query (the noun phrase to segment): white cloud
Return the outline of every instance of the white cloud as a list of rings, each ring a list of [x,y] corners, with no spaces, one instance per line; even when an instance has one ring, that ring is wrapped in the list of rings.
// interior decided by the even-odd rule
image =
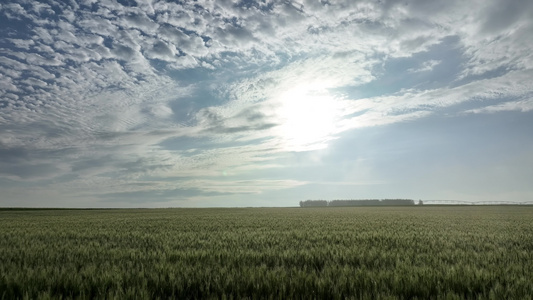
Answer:
[[[473,21],[469,24],[464,24],[464,26],[457,26],[457,31],[461,33],[462,41],[465,45],[466,49],[466,53],[470,56],[470,60],[467,66],[463,72],[463,77],[471,75],[478,75],[502,68],[508,69],[525,68],[531,68],[533,59],[529,50],[533,45],[533,39],[529,33],[533,28],[533,11],[531,3],[526,1],[492,1],[487,3],[483,2],[479,9],[472,15]]]
[[[347,103],[346,108],[346,115],[364,112],[362,115],[344,120],[345,129],[393,123],[399,121],[410,120],[429,115],[434,111],[467,102],[493,100],[504,98],[521,98],[531,94],[532,86],[528,79],[531,75],[532,71],[514,71],[504,76],[490,79],[481,80],[453,88],[448,87],[422,91],[415,90],[402,92],[395,95],[363,99]]]
[[[430,61],[423,62],[420,67],[415,69],[413,68],[408,69],[407,71],[413,73],[425,72],[432,71],[434,67],[440,64],[442,62],[438,60],[428,60]]]
[[[14,85],[12,79],[9,77],[5,77],[4,75],[0,74],[0,89],[6,91],[10,91],[14,92],[18,91],[18,90],[17,86]]]
[[[26,13],[25,9],[19,4],[17,3],[11,3],[7,4],[4,4],[0,7],[8,19],[15,19],[20,20]]]
[[[194,57],[187,55],[183,55],[185,56],[179,56],[178,58],[174,59],[171,65],[170,64],[168,68],[177,70],[182,69],[194,68],[199,66],[198,62]]]
[[[491,105],[484,107],[465,111],[465,113],[493,113],[505,111],[518,111],[525,112],[533,110],[533,99],[528,99],[526,100],[514,101],[506,102],[499,104],[495,105]]]
[[[32,40],[16,39],[7,39],[17,47],[26,50],[30,50],[30,47],[36,43]]]
[[[155,42],[149,50],[145,51],[145,55],[150,59],[158,59],[163,60],[169,62],[173,62],[175,57],[177,53],[177,51],[173,45],[169,45],[161,41],[155,41]]]
[[[7,48],[0,49],[0,128],[4,129],[2,147],[13,149],[17,147],[33,151],[58,151],[76,145],[76,149],[50,177],[64,175],[76,164],[87,162],[109,162],[113,164],[79,172],[80,181],[92,187],[91,175],[102,181],[115,177],[125,193],[130,179],[145,176],[204,178],[181,183],[183,188],[197,188],[211,184],[213,192],[248,192],[297,186],[300,182],[282,181],[244,181],[233,187],[226,181],[206,180],[230,169],[239,177],[254,167],[277,168],[273,160],[287,151],[306,151],[323,147],[347,130],[413,120],[468,101],[477,101],[480,107],[466,112],[480,113],[510,110],[531,111],[532,40],[530,33],[533,29],[531,4],[515,1],[509,4],[497,1],[460,2],[394,1],[328,1],[235,3],[231,1],[163,2],[140,2],[138,7],[126,7],[112,0],[49,4],[35,0],[1,5],[0,14],[8,20],[24,20],[28,29],[18,36],[1,31]],[[424,89],[405,85],[393,92],[375,91],[372,96],[353,96],[350,92],[380,80],[380,70],[389,62],[401,58],[413,58],[415,63],[405,69],[409,76],[448,68],[446,57],[432,58],[430,53],[446,37],[457,37],[463,62],[452,86],[447,82]],[[164,141],[181,137],[206,138],[209,142],[202,147],[173,151],[160,146]],[[191,120],[177,120],[182,111],[172,103],[187,96],[199,102],[187,113]],[[44,170],[47,162],[43,157],[27,165]],[[483,107],[483,100],[511,99],[507,102]],[[117,165],[136,162],[138,169],[132,170]],[[312,135],[301,137],[304,128],[314,128]],[[237,141],[243,146],[227,147],[221,145]],[[421,53],[428,54],[422,61],[417,60]],[[384,89],[395,84],[384,82]],[[117,187],[108,186],[103,193]],[[200,90],[208,96],[193,93]]]

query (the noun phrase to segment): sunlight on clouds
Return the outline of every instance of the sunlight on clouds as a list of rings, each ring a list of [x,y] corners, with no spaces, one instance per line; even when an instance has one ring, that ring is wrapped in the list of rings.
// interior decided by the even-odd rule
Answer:
[[[336,129],[336,125],[341,116],[340,102],[330,94],[326,89],[303,84],[295,87],[281,94],[278,100],[280,102],[277,110],[277,114],[280,119],[281,125],[275,129],[277,134],[283,139],[286,150],[291,151],[308,151],[327,147],[326,142],[334,138],[332,135]]]
[[[203,205],[223,201],[235,202],[233,195],[245,195],[254,206],[260,203],[253,194],[315,184],[304,165],[322,166],[325,173],[338,171],[336,162],[362,158],[366,151],[340,149],[365,139],[363,129],[411,121],[450,124],[469,118],[476,120],[499,120],[499,116],[481,115],[502,112],[502,118],[514,118],[533,111],[533,51],[533,1],[477,1],[475,12],[471,3],[456,1],[219,1],[95,1],[15,0],[0,4],[0,194],[0,200],[31,198],[37,206],[43,198],[61,198],[75,206],[97,206],[114,197],[125,203],[128,196],[147,205],[175,199],[204,199]],[[323,186],[337,189],[348,179],[335,176]],[[384,134],[383,143],[390,148],[396,137]],[[353,167],[361,177],[353,177],[359,183],[369,172]],[[394,132],[390,125],[382,132]]]

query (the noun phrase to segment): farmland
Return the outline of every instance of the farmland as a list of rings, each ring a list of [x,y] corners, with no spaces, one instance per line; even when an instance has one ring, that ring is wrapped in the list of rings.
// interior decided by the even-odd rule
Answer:
[[[467,298],[530,299],[533,294],[533,206],[421,206],[416,207],[282,208],[83,210],[0,210],[0,299],[97,298],[161,299],[176,298],[287,298],[354,299],[369,298],[392,299],[462,299]]]

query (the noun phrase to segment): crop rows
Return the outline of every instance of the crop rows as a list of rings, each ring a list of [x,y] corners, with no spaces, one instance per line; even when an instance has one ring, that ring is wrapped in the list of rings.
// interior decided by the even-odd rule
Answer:
[[[99,298],[135,299],[244,298],[359,299],[363,298],[390,299],[463,299],[467,298],[530,299],[533,294],[533,207],[433,207],[414,207],[291,208],[112,210],[86,210],[0,211],[0,299]]]

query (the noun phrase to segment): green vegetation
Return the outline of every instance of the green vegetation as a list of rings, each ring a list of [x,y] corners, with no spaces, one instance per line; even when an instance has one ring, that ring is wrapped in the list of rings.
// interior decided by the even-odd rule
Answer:
[[[406,207],[285,208],[114,210],[8,210],[0,211],[0,299],[96,298],[157,299],[180,298],[296,298],[343,299],[347,298],[412,299],[458,299],[473,298],[510,299],[531,299],[533,292],[533,206],[464,206],[456,207],[412,206]]]

